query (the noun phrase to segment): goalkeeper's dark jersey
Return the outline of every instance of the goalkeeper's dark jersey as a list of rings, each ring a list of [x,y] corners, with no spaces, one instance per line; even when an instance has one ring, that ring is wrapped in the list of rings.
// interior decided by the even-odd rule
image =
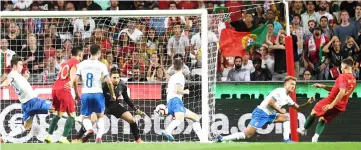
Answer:
[[[109,89],[107,83],[103,83],[102,86],[102,88],[105,100],[105,105],[107,109],[115,104],[119,105],[120,102],[118,98],[122,95],[124,100],[130,107],[134,109],[135,107],[133,103],[129,97],[128,93],[127,92],[127,87],[121,80],[118,85],[113,85],[115,89],[114,90],[117,100],[115,101],[111,101],[111,94]]]

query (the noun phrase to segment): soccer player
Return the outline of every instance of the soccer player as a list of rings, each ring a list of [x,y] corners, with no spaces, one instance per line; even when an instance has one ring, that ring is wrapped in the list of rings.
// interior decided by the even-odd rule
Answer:
[[[169,141],[173,141],[174,137],[172,136],[172,132],[174,128],[175,128],[183,122],[185,117],[195,122],[193,124],[193,129],[197,135],[200,140],[201,141],[205,141],[203,134],[201,129],[200,122],[199,124],[200,119],[198,115],[191,111],[185,108],[183,102],[182,103],[182,98],[184,94],[189,94],[189,90],[188,89],[184,89],[185,83],[185,78],[183,74],[182,75],[183,69],[183,61],[179,59],[175,59],[173,62],[175,72],[170,78],[168,82],[167,97],[167,101],[168,113],[175,117],[175,118],[163,132],[162,130],[162,135],[167,137]]]
[[[118,99],[120,95],[122,95],[124,100],[128,105],[130,107],[134,110],[135,110],[137,114],[143,117],[145,116],[145,113],[143,112],[134,105],[132,101],[129,97],[127,91],[127,86],[121,81],[120,76],[120,70],[112,67],[111,71],[111,75],[110,75],[112,83],[113,84],[116,97],[116,101],[112,101],[110,96],[111,94],[109,88],[106,84],[103,83],[103,92],[105,99],[105,106],[106,104],[105,114],[109,114],[115,116],[116,118],[120,118],[126,120],[130,125],[130,127],[136,142],[139,143],[143,142],[139,136],[139,130],[135,119],[130,112],[126,110]],[[82,142],[86,142],[88,138],[88,136],[83,137],[83,136],[86,131],[84,127],[82,125],[82,127],[77,134],[75,138],[75,141],[81,138],[82,138]]]
[[[299,128],[297,131],[302,135],[306,135],[306,130],[310,127],[317,117],[319,117],[318,124],[317,124],[314,136],[312,138],[312,142],[317,142],[319,137],[322,133],[327,123],[329,123],[340,113],[346,111],[346,107],[350,96],[353,92],[356,86],[356,80],[352,73],[353,73],[352,66],[353,68],[353,61],[349,59],[346,59],[341,62],[341,70],[342,72],[336,80],[334,86],[328,86],[321,84],[317,83],[313,85],[316,88],[323,88],[331,93],[325,98],[317,103],[312,110],[310,115],[307,118],[303,128]]]
[[[248,126],[244,132],[240,132],[236,133],[223,137],[221,135],[217,136],[218,142],[219,142],[237,139],[244,139],[252,137],[256,132],[257,128],[262,128],[263,125],[274,123],[282,123],[289,120],[289,117],[285,114],[286,110],[282,107],[285,105],[291,106],[298,111],[313,103],[314,99],[312,96],[305,104],[299,105],[297,104],[290,98],[289,93],[295,90],[296,82],[296,77],[287,76],[284,81],[284,88],[278,88],[274,90],[262,101],[260,105],[256,107],[252,113],[252,118]],[[283,128],[288,128],[289,131],[290,129],[289,125]]]
[[[93,133],[91,120],[90,119],[90,115],[94,112],[96,113],[98,120],[97,124],[98,126],[98,132],[96,136],[96,143],[101,143],[102,139],[101,139],[105,129],[104,124],[104,111],[105,107],[102,86],[102,78],[106,82],[109,87],[112,101],[117,100],[115,95],[113,86],[109,77],[109,74],[106,66],[98,60],[101,54],[100,48],[101,47],[95,44],[90,47],[91,59],[85,60],[80,63],[76,72],[76,77],[66,84],[69,87],[73,86],[75,81],[76,81],[81,77],[82,81],[82,85],[81,108],[81,114],[83,117],[83,125],[87,132],[85,135]]]
[[[24,125],[17,126],[7,135],[4,137],[11,137],[16,136],[25,132],[29,132],[31,130],[32,126],[33,117],[37,114],[48,114],[49,110],[50,110],[52,105],[51,101],[45,100],[38,98],[36,93],[33,89],[32,87],[27,80],[29,76],[29,74],[27,71],[23,76],[20,74],[23,68],[23,62],[21,58],[17,56],[13,55],[11,62],[12,71],[7,75],[7,79],[0,85],[0,88],[6,86],[11,85],[11,86],[16,92],[19,97],[19,99],[21,103],[23,115]]]
[[[70,89],[65,87],[65,86],[70,80],[75,78],[75,74],[77,69],[77,65],[79,64],[82,57],[82,47],[74,47],[71,52],[72,58],[61,64],[60,71],[58,75],[58,79],[56,80],[52,89],[53,106],[57,114],[52,118],[48,132],[49,134],[45,139],[45,143],[52,143],[51,136],[56,129],[58,121],[59,121],[65,112],[70,117],[68,117],[65,124],[63,134],[59,141],[61,143],[71,143],[66,139],[72,129],[76,117],[75,102]],[[75,100],[80,100],[79,93],[77,87],[77,81],[75,81],[73,86],[75,93]]]

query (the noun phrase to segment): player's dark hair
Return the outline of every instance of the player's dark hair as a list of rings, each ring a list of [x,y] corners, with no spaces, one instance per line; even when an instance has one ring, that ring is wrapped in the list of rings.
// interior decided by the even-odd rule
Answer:
[[[119,69],[115,67],[114,67],[110,69],[110,75],[116,74],[120,74],[120,69]]]
[[[284,82],[285,83],[289,81],[291,81],[291,80],[296,82],[297,80],[297,78],[292,76],[286,76]]]
[[[96,44],[92,44],[94,45],[91,45],[90,50],[91,55],[96,55],[100,50],[100,46]]]
[[[346,66],[348,67],[353,67],[353,61],[352,60],[347,58],[347,59],[342,60],[342,64],[348,65]]]
[[[11,67],[13,67],[13,66],[18,64],[19,61],[22,61],[21,57],[17,56],[18,55],[13,55],[10,63],[11,63]]]
[[[174,69],[176,71],[178,71],[182,69],[183,67],[183,61],[178,59],[175,59],[173,63]]]
[[[71,51],[72,56],[77,56],[79,53],[80,52],[84,51],[83,50],[83,48],[79,46],[75,46],[77,47],[73,47]]]

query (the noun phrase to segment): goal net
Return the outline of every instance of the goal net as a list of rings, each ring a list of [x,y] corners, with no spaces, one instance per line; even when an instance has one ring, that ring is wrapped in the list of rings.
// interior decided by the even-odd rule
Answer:
[[[135,11],[99,12],[91,11],[63,12],[2,12],[1,27],[1,73],[2,80],[10,70],[9,61],[14,54],[22,57],[25,63],[25,68],[31,72],[29,81],[39,96],[44,99],[51,99],[51,89],[58,73],[60,64],[70,58],[70,52],[73,47],[83,47],[85,60],[90,56],[89,45],[96,44],[100,45],[102,54],[101,61],[107,65],[108,69],[117,68],[121,70],[121,78],[128,88],[128,94],[135,104],[148,115],[144,117],[136,116],[141,138],[147,142],[167,141],[160,134],[172,120],[171,116],[162,118],[154,114],[155,107],[160,104],[166,104],[167,79],[175,72],[171,65],[174,58],[184,59],[186,82],[185,88],[190,90],[190,94],[183,97],[185,107],[200,115],[204,136],[211,137],[210,128],[215,109],[215,94],[216,66],[218,50],[217,46],[219,37],[218,25],[222,22],[227,14],[206,15],[206,10],[148,11],[139,10]],[[15,126],[23,124],[21,106],[15,91],[9,86],[0,91],[1,98],[0,133],[3,135],[13,130]],[[104,142],[134,141],[129,124],[117,116],[106,115],[106,125],[103,137]],[[33,127],[30,133],[10,138],[9,142],[29,143],[42,142],[46,136],[52,114],[47,115],[38,115],[34,117]],[[198,138],[192,129],[192,121],[187,120],[179,126],[172,133],[177,141],[198,141]],[[53,141],[57,141],[62,133],[65,119],[61,119],[58,124],[58,129],[54,132]],[[69,140],[73,138],[80,128],[80,124],[76,123]],[[134,115],[134,111],[123,102],[124,106]],[[79,115],[80,105],[80,101],[77,105],[77,115]]]

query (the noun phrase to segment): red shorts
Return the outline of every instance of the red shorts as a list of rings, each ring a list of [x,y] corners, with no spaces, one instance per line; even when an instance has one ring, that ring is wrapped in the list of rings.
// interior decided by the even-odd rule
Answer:
[[[324,106],[329,104],[329,102],[327,101],[322,100],[318,102],[314,107],[315,113],[316,111],[316,116],[319,117],[324,117],[325,122],[328,123],[332,121],[341,111],[335,108],[335,107],[329,110],[325,111],[323,109]]]
[[[76,111],[75,108],[75,104],[74,99],[70,91],[64,90],[52,90],[52,94],[53,106],[56,112],[57,111],[63,112],[67,112],[71,113]]]

